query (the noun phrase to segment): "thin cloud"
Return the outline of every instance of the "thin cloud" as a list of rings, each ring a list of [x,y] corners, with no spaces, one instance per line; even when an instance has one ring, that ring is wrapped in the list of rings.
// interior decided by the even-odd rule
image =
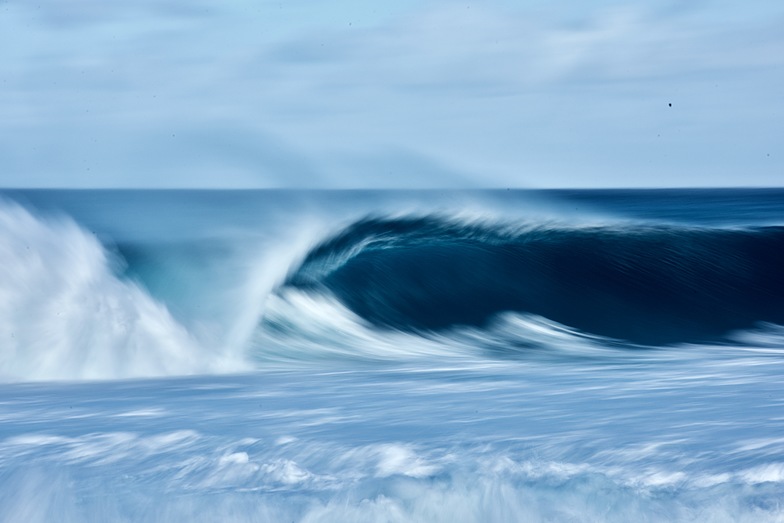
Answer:
[[[329,8],[302,2],[287,3],[234,1],[215,6],[174,0],[131,3],[44,0],[34,6],[16,1],[7,5],[0,27],[4,58],[0,63],[0,185],[105,186],[242,186],[341,187],[428,186],[595,186],[629,184],[770,184],[784,165],[775,154],[784,114],[776,88],[784,77],[784,6],[755,7],[738,16],[731,4],[642,2],[631,5],[608,1],[594,3],[548,2],[459,5],[450,2],[402,3],[386,10],[340,2]],[[397,177],[384,176],[385,166],[395,166]]]

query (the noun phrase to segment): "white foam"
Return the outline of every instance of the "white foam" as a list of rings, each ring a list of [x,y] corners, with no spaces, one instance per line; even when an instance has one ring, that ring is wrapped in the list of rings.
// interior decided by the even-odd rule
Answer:
[[[784,462],[775,462],[748,469],[740,473],[739,476],[742,480],[750,484],[757,484],[771,482],[776,483],[780,483],[784,482]]]
[[[0,201],[0,345],[0,377],[15,380],[76,379],[105,379],[202,373],[241,368],[241,361],[230,360],[209,350],[173,319],[165,306],[155,300],[136,283],[119,279],[115,270],[116,263],[96,238],[65,217],[38,217],[14,203]]]
[[[604,347],[605,339],[586,335],[540,316],[512,313],[500,314],[489,328],[458,327],[439,333],[422,334],[377,329],[358,316],[332,296],[286,288],[270,294],[267,298],[262,320],[252,342],[253,356],[266,364],[322,364],[329,361],[357,360],[379,362],[429,360],[452,366],[487,364],[488,349],[497,348],[505,352],[522,343],[527,353],[534,347],[546,347],[548,352],[556,356],[570,354],[605,356],[614,349]]]
[[[421,478],[429,476],[437,472],[439,467],[433,464],[429,464],[422,458],[416,455],[413,450],[406,446],[397,444],[387,444],[379,446],[376,450],[379,458],[377,466],[377,473],[378,477],[388,477],[392,475],[399,474],[415,478]]]
[[[321,363],[326,360],[335,360],[395,361],[432,356],[444,357],[459,356],[460,351],[443,343],[420,336],[396,331],[380,332],[374,329],[332,297],[287,289],[268,297],[264,317],[253,341],[254,356],[266,363]]]
[[[130,418],[139,417],[161,417],[167,414],[167,410],[160,408],[147,408],[145,409],[137,409],[129,411],[121,412],[113,415],[113,417],[132,417]]]
[[[311,473],[300,467],[295,461],[284,459],[280,459],[271,463],[265,464],[262,468],[265,474],[269,475],[271,480],[287,485],[294,485],[302,483],[314,476]]]
[[[31,446],[38,449],[38,463],[47,468],[44,476],[25,458],[18,459],[19,468],[6,468],[0,482],[0,521],[28,521],[116,521],[121,512],[126,520],[165,521],[190,521],[405,522],[412,521],[445,522],[570,521],[662,521],[757,522],[780,521],[784,514],[776,502],[778,492],[761,483],[780,480],[782,467],[778,462],[749,470],[736,481],[727,473],[692,477],[679,470],[623,468],[614,471],[581,463],[519,460],[483,447],[478,455],[463,451],[458,455],[428,452],[421,447],[396,441],[348,448],[331,447],[320,442],[291,449],[284,454],[260,444],[254,451],[238,448],[259,441],[245,438],[229,443],[188,430],[145,436],[121,432],[67,438],[43,435],[19,437],[3,442],[5,454]],[[132,498],[115,495],[118,487],[134,489]],[[40,446],[51,447],[54,452],[42,454]],[[152,488],[144,487],[149,480],[155,482]],[[95,473],[105,481],[96,484]]]

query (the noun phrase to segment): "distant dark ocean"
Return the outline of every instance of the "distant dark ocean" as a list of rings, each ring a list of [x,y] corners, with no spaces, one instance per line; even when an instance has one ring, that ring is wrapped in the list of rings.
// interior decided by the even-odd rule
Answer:
[[[691,190],[457,191],[120,191],[0,190],[0,521],[455,522],[565,521],[784,521],[784,189],[695,189]]]

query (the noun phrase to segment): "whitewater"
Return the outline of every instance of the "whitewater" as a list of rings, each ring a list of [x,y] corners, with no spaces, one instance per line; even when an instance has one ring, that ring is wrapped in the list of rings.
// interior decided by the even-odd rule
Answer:
[[[403,522],[784,521],[784,189],[694,189],[690,190],[490,191],[246,191],[0,190],[0,522],[208,522]]]

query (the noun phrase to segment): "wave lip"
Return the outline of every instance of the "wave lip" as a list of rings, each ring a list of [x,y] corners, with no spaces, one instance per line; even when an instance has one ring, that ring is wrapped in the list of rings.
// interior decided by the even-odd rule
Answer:
[[[628,224],[584,227],[545,225],[518,227],[480,223],[465,223],[434,216],[391,218],[364,218],[312,249],[283,286],[333,295],[357,315],[377,327],[420,333],[446,330],[459,325],[485,327],[501,312],[513,311],[539,315],[584,332],[644,345],[664,345],[688,342],[722,341],[732,331],[752,328],[761,323],[784,324],[784,227],[722,228]]]

